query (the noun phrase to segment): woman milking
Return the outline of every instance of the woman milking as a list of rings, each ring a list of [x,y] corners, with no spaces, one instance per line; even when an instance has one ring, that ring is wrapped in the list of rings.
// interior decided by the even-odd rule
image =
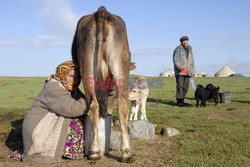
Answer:
[[[87,105],[84,94],[80,91],[78,87],[80,83],[79,70],[77,64],[71,61],[66,61],[58,66],[56,69],[56,74],[47,79],[42,90],[36,98],[30,109],[25,116],[22,127],[23,143],[23,154],[19,157],[24,161],[34,161],[44,163],[52,163],[60,160],[64,158],[72,159],[83,158],[84,154],[84,146],[83,125],[79,118],[87,113]],[[15,153],[10,157],[15,159]]]

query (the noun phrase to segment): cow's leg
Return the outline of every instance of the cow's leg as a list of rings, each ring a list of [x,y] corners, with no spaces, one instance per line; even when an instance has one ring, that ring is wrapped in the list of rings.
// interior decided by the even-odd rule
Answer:
[[[136,107],[136,101],[134,100],[132,101],[131,102],[131,111],[129,120],[132,121],[135,113]]]
[[[134,116],[134,120],[138,120],[138,113],[140,105],[140,104],[136,99],[135,106],[136,104]]]
[[[141,118],[139,119],[143,120],[141,119],[147,120],[146,111],[146,107],[147,95],[143,96],[142,95],[141,102]]]
[[[108,97],[107,106],[107,113],[111,115],[112,115],[114,100],[115,102],[116,93],[115,92],[110,96]]]
[[[131,156],[129,143],[129,139],[127,127],[128,114],[128,110],[127,103],[124,97],[120,96],[119,98],[118,96],[118,103],[119,117],[121,129],[122,137],[121,149],[122,151],[122,161],[125,162],[130,162],[131,160]]]
[[[115,77],[115,78],[117,82],[117,88],[118,94],[117,92],[118,98],[118,108],[120,124],[122,137],[121,147],[122,153],[122,161],[125,162],[132,162],[133,160],[130,152],[130,148],[128,132],[127,128],[128,116],[129,112],[127,104],[128,91],[127,88],[127,82],[126,77]],[[119,75],[117,76],[121,76],[123,75]]]
[[[109,59],[108,63],[108,67],[116,83],[117,89],[117,100],[120,124],[122,137],[121,147],[122,153],[122,161],[125,162],[132,162],[132,157],[130,152],[130,148],[129,139],[127,128],[128,116],[129,112],[127,104],[128,93],[127,86],[127,80],[129,75],[130,63],[130,53],[129,51],[127,38],[125,26],[123,23],[116,22],[114,23],[121,26],[111,26],[113,25],[108,26],[109,28],[109,34],[106,40],[106,54]],[[117,82],[123,82],[123,84],[121,83],[121,85]]]
[[[91,152],[89,158],[89,159],[93,160],[97,160],[101,158],[101,152],[99,142],[98,128],[99,122],[99,105],[96,98],[94,98],[91,103],[90,106],[90,111],[89,113],[90,119],[92,126],[92,141]]]
[[[85,88],[85,95],[88,102],[90,104],[88,109],[89,109],[88,115],[89,113],[90,122],[92,126],[92,137],[91,135],[92,141],[91,149],[89,155],[89,157],[88,158],[92,160],[97,160],[101,158],[101,155],[99,143],[98,129],[99,119],[99,105],[96,98],[95,94],[95,90],[93,89],[87,89],[86,82],[87,81],[83,81]]]

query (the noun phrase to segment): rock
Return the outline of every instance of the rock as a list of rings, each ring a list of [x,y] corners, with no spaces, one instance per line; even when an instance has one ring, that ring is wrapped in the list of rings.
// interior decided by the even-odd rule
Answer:
[[[180,134],[180,133],[177,129],[169,127],[163,127],[160,132],[161,135],[163,136],[167,136],[172,137]]]
[[[155,136],[155,129],[154,125],[149,122],[145,120],[136,120],[138,121],[134,121],[128,122],[128,130],[129,138],[132,139],[137,139],[154,138]],[[112,128],[111,132],[110,141],[110,149],[115,151],[120,150],[121,145],[121,141],[122,137],[121,136],[121,132],[120,130],[116,130]],[[118,119],[117,121],[119,122]],[[116,120],[114,123],[115,124]]]
[[[153,124],[146,120],[136,120],[138,121],[134,121],[128,122],[128,132],[129,136],[131,139],[150,138],[154,138],[155,136],[155,128]]]
[[[120,150],[121,142],[121,132],[116,130],[111,130],[110,145],[110,149],[115,150]]]

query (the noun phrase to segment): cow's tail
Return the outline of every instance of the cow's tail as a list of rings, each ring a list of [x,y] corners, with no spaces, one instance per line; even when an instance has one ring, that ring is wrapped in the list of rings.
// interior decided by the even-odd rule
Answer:
[[[76,41],[77,43],[76,39],[77,41],[76,36],[76,35],[75,33],[73,40],[71,50],[72,60],[76,63],[78,64],[77,53],[76,55],[77,51],[77,48]]]
[[[96,13],[95,14],[97,31],[96,32],[96,45],[94,63],[94,73],[95,77],[97,80],[96,94],[99,105],[99,109],[101,117],[105,118],[106,117],[107,109],[107,102],[108,94],[107,90],[103,87],[105,82],[101,71],[101,64],[103,56],[103,46],[106,39],[105,33],[106,35],[105,28],[105,22],[107,19],[108,14],[105,7],[100,7]]]

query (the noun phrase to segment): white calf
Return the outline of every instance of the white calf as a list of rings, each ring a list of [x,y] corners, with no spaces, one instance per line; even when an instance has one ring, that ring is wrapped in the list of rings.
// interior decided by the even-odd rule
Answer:
[[[131,102],[131,107],[132,107],[130,116],[129,120],[136,120],[138,119],[137,116],[140,105],[141,105],[141,115],[140,119],[143,120],[147,120],[146,111],[146,103],[149,92],[148,85],[146,78],[147,77],[141,76],[137,76],[135,82],[130,87],[128,95],[128,98]]]

